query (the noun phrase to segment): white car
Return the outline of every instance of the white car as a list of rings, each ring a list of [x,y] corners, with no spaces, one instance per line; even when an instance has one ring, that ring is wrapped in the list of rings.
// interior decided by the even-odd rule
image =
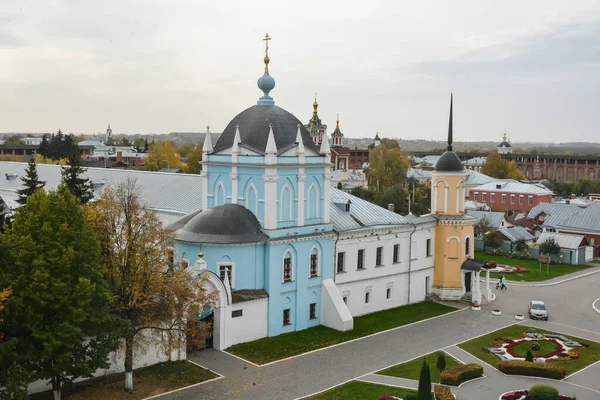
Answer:
[[[528,309],[530,318],[533,319],[542,319],[547,321],[548,319],[548,311],[543,301],[532,301],[529,303],[529,307]]]

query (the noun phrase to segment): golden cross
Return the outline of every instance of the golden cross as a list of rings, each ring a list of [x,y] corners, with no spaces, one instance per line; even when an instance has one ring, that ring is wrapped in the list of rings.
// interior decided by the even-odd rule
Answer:
[[[268,58],[268,41],[271,40],[271,39],[268,34],[268,32],[265,36],[265,38],[263,39],[266,43],[265,42],[266,46],[265,53]]]

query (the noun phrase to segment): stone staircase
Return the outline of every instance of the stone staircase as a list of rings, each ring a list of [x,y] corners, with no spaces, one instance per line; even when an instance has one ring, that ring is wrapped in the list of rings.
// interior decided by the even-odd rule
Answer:
[[[425,301],[432,302],[436,302],[441,300],[439,296],[437,294],[433,293],[428,293],[425,298]]]
[[[461,303],[471,305],[472,303],[472,295],[469,291],[469,293],[465,293],[465,295],[458,301]]]

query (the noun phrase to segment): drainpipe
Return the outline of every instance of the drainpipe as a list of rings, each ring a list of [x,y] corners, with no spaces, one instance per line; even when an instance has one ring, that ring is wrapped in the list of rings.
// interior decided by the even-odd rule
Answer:
[[[339,240],[340,236],[340,232],[336,232],[337,237],[335,241],[333,251],[333,255],[332,255],[334,259],[332,264],[334,265],[333,277],[334,283],[336,282],[337,268],[337,263],[336,265],[337,259],[337,244]],[[344,262],[346,261],[345,259]]]
[[[408,300],[407,304],[410,304],[411,281],[411,277],[412,251],[412,237],[415,232],[417,229],[417,224],[416,224],[409,222],[409,224],[413,226],[413,230],[410,235],[409,238],[409,250],[408,271]]]

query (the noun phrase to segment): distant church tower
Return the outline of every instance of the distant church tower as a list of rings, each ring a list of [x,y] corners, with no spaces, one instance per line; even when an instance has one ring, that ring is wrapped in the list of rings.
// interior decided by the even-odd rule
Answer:
[[[112,130],[109,123],[106,131],[105,138],[105,144],[111,144],[112,142]]]
[[[453,109],[451,95],[447,150],[439,159],[432,174],[431,183],[432,196],[431,201],[431,213],[438,220],[435,235],[434,274],[433,291],[445,300],[458,300],[467,292],[471,292],[472,275],[471,271],[465,269],[465,261],[473,256],[474,250],[474,225],[477,219],[464,214],[464,204],[466,193],[465,179],[466,175],[461,162],[459,158],[452,148],[453,134]]]
[[[319,147],[323,141],[323,136],[326,135],[327,125],[322,123],[321,119],[318,115],[318,108],[317,95],[315,92],[315,100],[313,104],[313,114],[308,124],[305,125],[306,129],[309,131],[314,143]]]
[[[500,155],[508,154],[512,154],[512,147],[510,143],[510,139],[507,139],[507,137],[506,130],[503,135],[503,139],[501,143],[498,145],[497,152]]]
[[[333,140],[332,146],[331,147],[335,148],[342,147],[342,144],[343,134],[340,129],[339,124],[339,114],[338,114],[336,122],[336,127],[334,131],[331,135]]]

